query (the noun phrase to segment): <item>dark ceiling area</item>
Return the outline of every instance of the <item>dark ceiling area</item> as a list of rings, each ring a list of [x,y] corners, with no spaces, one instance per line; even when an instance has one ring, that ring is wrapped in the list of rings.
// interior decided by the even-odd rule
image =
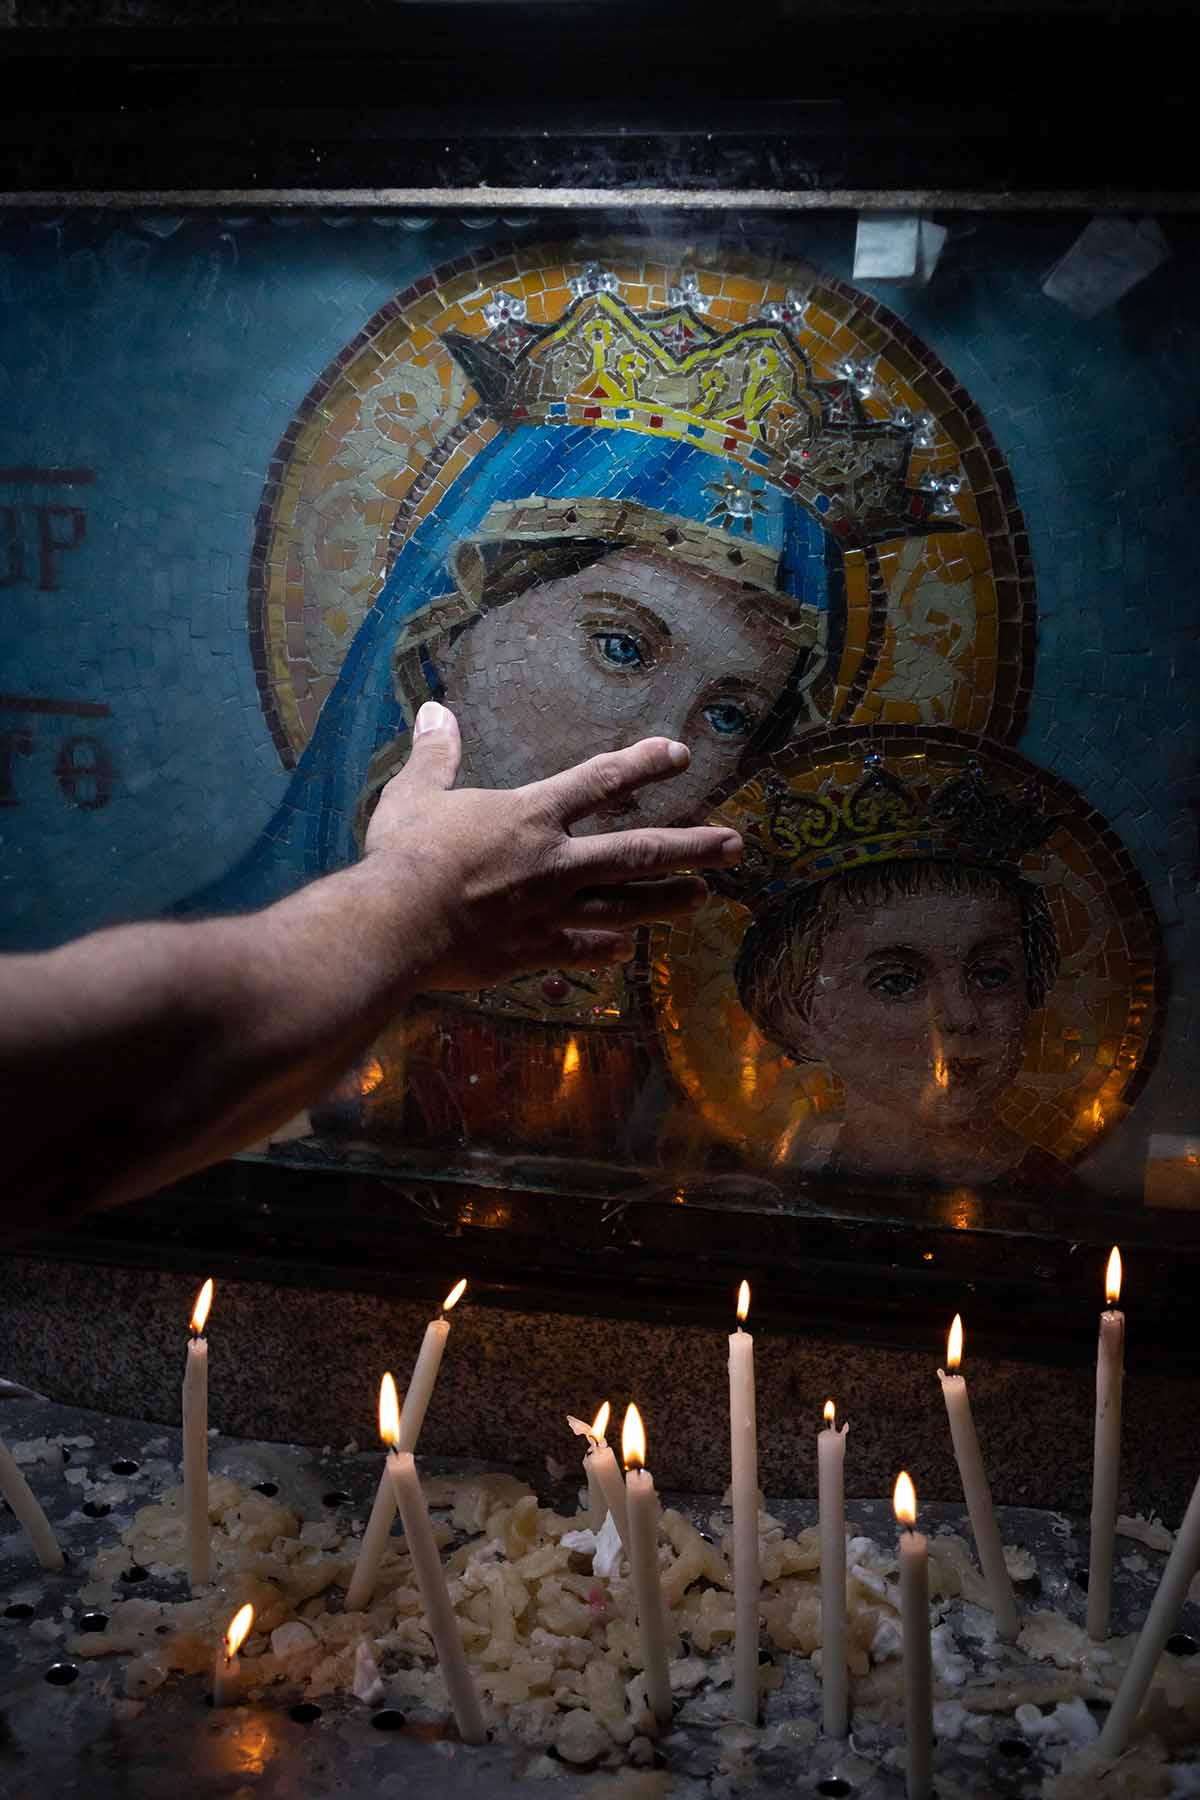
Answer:
[[[1193,104],[1178,7],[1078,1],[1044,9],[1004,2],[771,0],[719,16],[695,5],[491,0],[375,0],[375,4],[170,5],[134,0],[67,6],[0,0],[3,187],[11,194],[65,190],[494,187],[709,190],[972,193],[995,203],[1023,196],[1082,196],[1081,204],[1187,206],[1195,176],[1177,144],[1189,141]]]

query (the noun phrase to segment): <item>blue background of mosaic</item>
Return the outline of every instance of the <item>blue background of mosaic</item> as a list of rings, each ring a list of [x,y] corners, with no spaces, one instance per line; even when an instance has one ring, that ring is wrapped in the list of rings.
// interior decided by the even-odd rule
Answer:
[[[258,839],[289,785],[261,710],[246,632],[247,566],[264,475],[279,438],[315,376],[391,294],[445,259],[513,233],[498,222],[485,233],[449,221],[423,230],[345,217],[321,221],[65,219],[0,229],[0,466],[91,467],[94,483],[71,489],[0,485],[0,508],[18,507],[26,562],[36,563],[34,504],[82,505],[88,515],[84,542],[55,556],[61,585],[46,593],[29,580],[1,584],[0,690],[109,705],[109,719],[0,713],[0,731],[30,733],[10,762],[15,803],[1,810],[0,946],[41,948],[93,927],[155,913],[222,876]],[[1099,1152],[1117,1174],[1149,1130],[1190,1130],[1197,1063],[1191,994],[1196,946],[1197,778],[1195,506],[1200,487],[1200,325],[1171,263],[1115,310],[1084,323],[1040,294],[1040,281],[1079,228],[1066,220],[959,221],[929,289],[873,288],[963,380],[1008,458],[1033,545],[1040,619],[1036,683],[1021,751],[1076,784],[1122,837],[1152,892],[1165,933],[1174,989],[1163,1061],[1121,1142]],[[54,767],[64,741],[81,731],[100,738],[116,770],[109,804],[91,811],[69,802]],[[853,222],[829,217],[792,227],[794,256],[849,280]],[[764,251],[785,252],[775,226]]]

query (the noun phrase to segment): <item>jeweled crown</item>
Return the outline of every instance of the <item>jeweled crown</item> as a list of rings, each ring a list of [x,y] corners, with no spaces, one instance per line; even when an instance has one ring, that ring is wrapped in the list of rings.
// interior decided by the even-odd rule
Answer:
[[[978,762],[970,762],[936,786],[926,780],[908,784],[886,769],[878,754],[866,755],[861,779],[847,789],[832,784],[821,793],[800,792],[775,773],[764,781],[765,810],[760,830],[745,830],[745,854],[738,870],[713,878],[712,885],[754,909],[786,887],[816,883],[855,868],[902,859],[956,860],[1016,873],[1025,854],[1047,842],[1063,818],[1046,810],[1042,785],[1033,778],[1006,792],[990,787]]]
[[[527,321],[523,300],[499,290],[484,311],[487,336],[447,331],[444,343],[474,384],[488,413],[509,425],[584,425],[633,430],[689,442],[773,484],[803,505],[850,548],[883,539],[959,528],[952,501],[940,488],[908,486],[910,456],[930,422],[903,412],[885,421],[869,416],[860,398],[863,370],[849,363],[836,379],[817,381],[792,329],[803,308],[772,307],[769,315],[724,331],[701,315],[699,289],[693,281],[666,310],[636,311],[619,296],[617,278],[601,274],[574,282],[576,297],[558,320],[541,326]],[[713,518],[726,528],[753,535],[755,507],[750,483],[732,475],[715,497]]]

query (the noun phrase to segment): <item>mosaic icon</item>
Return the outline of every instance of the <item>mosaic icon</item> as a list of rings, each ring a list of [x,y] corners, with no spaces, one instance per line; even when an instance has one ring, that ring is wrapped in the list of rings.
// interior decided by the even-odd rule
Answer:
[[[245,895],[268,892],[277,866],[313,874],[354,858],[377,791],[406,760],[412,716],[426,697],[445,698],[460,718],[464,783],[508,788],[653,732],[683,738],[694,750],[690,771],[596,828],[693,819],[768,753],[842,722],[948,725],[1007,739],[1019,731],[1032,682],[1034,588],[1013,484],[981,416],[952,374],[877,302],[808,268],[666,267],[637,246],[613,244],[590,263],[553,243],[482,251],[428,275],[380,311],[317,382],[284,437],[265,488],[251,573],[251,632],[263,701],[282,759],[297,770],[284,808],[229,885]],[[643,1008],[620,970],[579,977],[548,970],[492,991],[419,1005],[374,1048],[379,1078],[351,1077],[355,1129],[413,1140],[554,1145],[586,1155],[612,1149],[604,1120],[634,1115],[647,1057]],[[586,1083],[570,1077],[600,1059]]]
[[[713,1135],[780,1173],[885,1175],[949,1182],[1061,1185],[1102,1133],[1126,1115],[1146,1078],[1156,1045],[1163,999],[1159,939],[1152,905],[1125,849],[1080,796],[1009,749],[946,730],[856,728],[793,746],[721,804],[713,817],[744,832],[748,854],[698,920],[654,934],[652,991],[660,1045],[673,1078]]]

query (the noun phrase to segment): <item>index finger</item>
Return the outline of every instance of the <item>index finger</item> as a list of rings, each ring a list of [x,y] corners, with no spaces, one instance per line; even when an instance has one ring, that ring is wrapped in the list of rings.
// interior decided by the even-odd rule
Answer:
[[[616,804],[648,783],[666,780],[683,772],[691,762],[688,746],[665,737],[653,737],[625,749],[600,754],[553,777],[531,784],[525,791],[536,803],[544,806],[559,823],[569,825]]]

